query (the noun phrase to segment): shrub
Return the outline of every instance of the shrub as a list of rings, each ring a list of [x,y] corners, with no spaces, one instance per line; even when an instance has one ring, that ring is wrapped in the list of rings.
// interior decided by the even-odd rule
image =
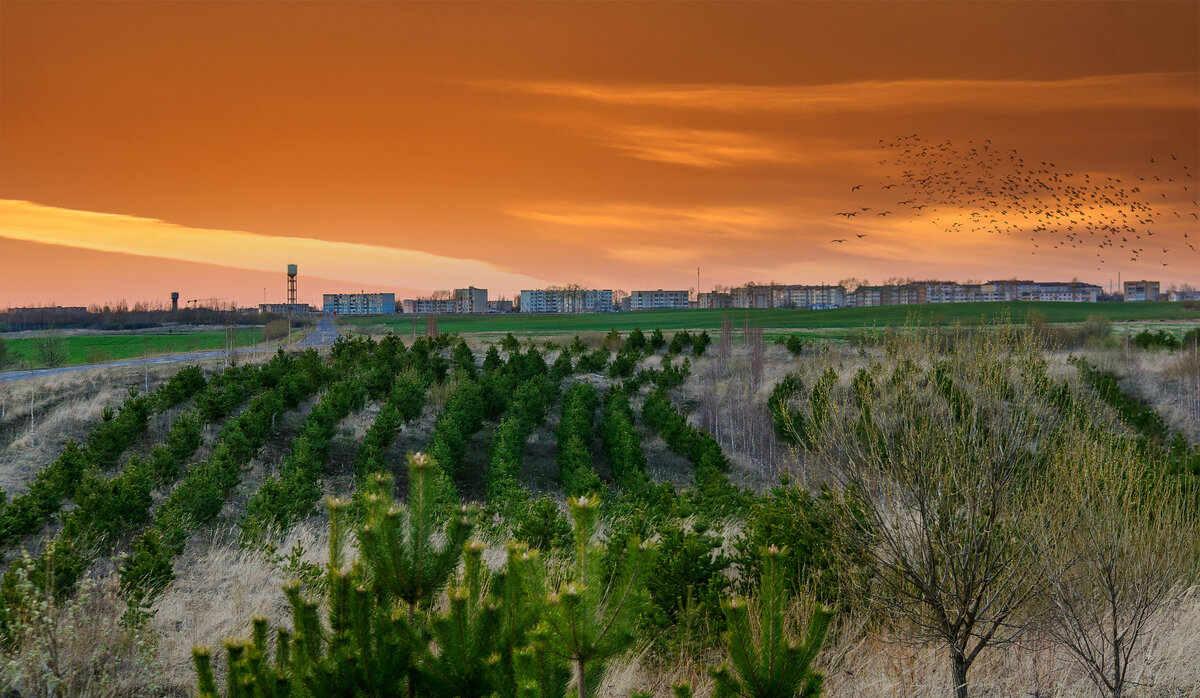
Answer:
[[[32,353],[35,360],[44,368],[55,368],[65,364],[68,357],[68,347],[67,340],[64,336],[47,332],[34,337],[31,342]]]
[[[278,319],[269,321],[263,328],[263,340],[267,342],[283,339],[289,335],[291,327],[290,322],[286,319]]]
[[[1137,346],[1143,349],[1150,350],[1165,349],[1174,351],[1182,347],[1180,340],[1173,335],[1162,330],[1149,331],[1145,330],[1135,335],[1132,342]]]
[[[656,352],[662,349],[666,344],[666,339],[661,329],[655,328],[649,340],[649,347],[651,351]]]
[[[646,349],[647,343],[646,337],[639,327],[635,327],[625,341],[622,350],[634,354],[640,354]]]
[[[608,373],[611,378],[627,378],[632,376],[641,355],[633,352],[626,348],[618,353],[609,368]]]
[[[602,347],[583,355],[576,364],[575,370],[579,373],[603,373],[609,362],[610,353],[608,349]]]

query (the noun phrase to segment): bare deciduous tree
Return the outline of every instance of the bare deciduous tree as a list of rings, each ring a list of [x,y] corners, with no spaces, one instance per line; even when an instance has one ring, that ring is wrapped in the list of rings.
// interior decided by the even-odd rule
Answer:
[[[892,336],[888,353],[898,358],[888,391],[876,391],[868,386],[832,391],[831,418],[809,422],[823,426],[809,436],[842,484],[849,507],[839,523],[840,540],[855,557],[868,561],[870,584],[859,587],[861,604],[894,621],[918,641],[944,643],[949,651],[955,695],[967,697],[967,672],[985,648],[1007,641],[1022,629],[1017,614],[1040,584],[1032,548],[1022,528],[1039,501],[1024,477],[1038,462],[1037,447],[1050,437],[1057,420],[1027,384],[1022,355],[1010,347],[1033,339],[1002,328],[995,335],[917,336],[914,330]]]
[[[1181,590],[1197,581],[1197,561],[1200,557],[1200,520],[1182,488],[1179,475],[1145,463],[1145,457],[1130,443],[1105,444],[1079,439],[1072,447],[1056,450],[1049,487],[1053,493],[1041,518],[1042,525],[1034,527],[1037,559],[1047,580],[1044,617],[1048,633],[1074,657],[1104,695],[1121,698],[1133,681],[1129,675],[1145,642],[1148,625],[1179,599]]]

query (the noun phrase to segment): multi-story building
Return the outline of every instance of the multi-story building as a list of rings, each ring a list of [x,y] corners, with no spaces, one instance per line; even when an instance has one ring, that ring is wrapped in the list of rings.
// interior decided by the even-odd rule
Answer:
[[[632,291],[627,299],[628,309],[632,311],[658,309],[687,309],[689,305],[688,290],[666,291],[659,289],[654,291],[646,290]]]
[[[1034,284],[1031,300],[1069,302],[1097,302],[1102,290],[1100,286],[1078,282],[1041,282]]]
[[[422,298],[418,299],[404,299],[402,302],[402,311],[406,314],[454,314],[458,312],[458,302],[454,299],[437,299]]]
[[[1200,290],[1194,290],[1186,289],[1184,290],[1173,290],[1168,293],[1168,300],[1173,301],[1196,301],[1200,300]]]
[[[1159,300],[1159,295],[1160,285],[1158,281],[1137,280],[1139,281],[1125,281],[1123,285],[1124,287],[1124,298],[1126,302],[1154,302]]]
[[[733,302],[731,307],[738,308],[773,308],[774,294],[774,286],[768,285],[748,285],[732,289],[731,293]]]
[[[845,287],[822,285],[818,286],[804,285],[776,285],[771,287],[772,301],[772,307],[779,308],[795,308],[826,309],[843,307],[847,304]]]
[[[522,290],[520,298],[520,313],[588,313],[609,312],[613,311],[613,290],[577,289],[542,289],[540,290]]]
[[[471,286],[467,288],[454,290],[454,299],[457,313],[484,313],[488,312],[488,301],[486,289],[479,289]]]
[[[281,303],[266,303],[258,305],[259,313],[268,313],[282,315],[286,315],[290,314],[297,315],[306,315],[314,311],[308,304],[300,303],[295,304]]]
[[[732,294],[723,292],[707,292],[698,294],[698,307],[702,309],[724,309],[733,307],[733,299]]]
[[[488,313],[512,313],[514,310],[514,302],[511,300],[489,300],[487,303]]]
[[[323,295],[323,312],[327,314],[346,315],[388,314],[396,313],[395,298],[395,293],[336,293]]]
[[[856,288],[854,292],[847,297],[853,307],[874,307],[897,304],[896,295],[897,286],[873,285],[864,285]]]

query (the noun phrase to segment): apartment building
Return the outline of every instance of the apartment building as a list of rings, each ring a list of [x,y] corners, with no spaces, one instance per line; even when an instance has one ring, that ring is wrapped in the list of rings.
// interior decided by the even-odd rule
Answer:
[[[282,315],[306,315],[316,311],[305,303],[290,304],[286,303],[265,303],[258,306],[258,313],[268,313]]]
[[[446,314],[454,314],[458,312],[458,305],[456,300],[452,298],[446,299],[435,299],[421,298],[419,299],[404,299],[402,302],[402,311],[406,314],[433,314],[437,315]]]
[[[848,303],[856,307],[870,307],[888,305],[924,304],[970,302],[1031,301],[1082,302],[1098,302],[1102,289],[1097,285],[1078,282],[1036,282],[1028,280],[995,280],[979,284],[959,284],[954,282],[928,281],[886,286],[861,286],[847,296]]]
[[[672,290],[666,291],[660,289],[656,290],[639,290],[631,292],[629,296],[622,301],[623,306],[627,304],[629,310],[633,311],[659,309],[687,309],[689,305],[689,295],[687,290]]]
[[[1124,300],[1127,302],[1154,302],[1159,300],[1160,292],[1160,283],[1157,281],[1137,280],[1139,281],[1125,281],[1123,285],[1124,287]]]
[[[514,302],[511,300],[489,300],[487,303],[488,313],[510,313],[514,312]]]
[[[471,286],[467,288],[454,290],[454,300],[457,313],[484,313],[488,312],[488,294],[487,289],[479,289]]]
[[[333,294],[323,294],[323,312],[327,314],[346,315],[391,314],[396,312],[395,293],[335,293]]]
[[[579,289],[540,289],[538,290],[522,290],[520,297],[520,313],[588,313],[611,312],[613,308],[613,290]]]
[[[725,309],[733,307],[733,299],[732,294],[723,292],[707,292],[698,294],[698,307],[702,309]]]
[[[1173,290],[1168,293],[1168,300],[1173,301],[1200,301],[1200,291],[1196,290]]]
[[[772,297],[772,307],[779,308],[793,308],[826,309],[845,307],[847,303],[845,287],[840,286],[818,285],[777,285],[771,287]]]
[[[733,302],[732,307],[737,308],[772,308],[774,300],[774,286],[768,285],[759,286],[755,285],[746,286],[732,289],[731,293]]]

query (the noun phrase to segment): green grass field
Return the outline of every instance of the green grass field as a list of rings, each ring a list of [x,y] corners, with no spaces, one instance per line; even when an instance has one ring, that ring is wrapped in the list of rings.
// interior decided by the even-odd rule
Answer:
[[[1124,303],[1086,304],[1061,302],[1006,302],[1002,303],[971,303],[820,310],[759,309],[646,311],[623,313],[556,315],[446,315],[437,317],[438,331],[460,333],[505,333],[548,335],[641,328],[645,330],[719,329],[725,316],[731,317],[736,327],[746,322],[770,330],[851,330],[902,325],[908,322],[940,326],[989,324],[1006,319],[1023,324],[1032,312],[1052,323],[1079,323],[1095,315],[1115,322],[1171,321],[1175,322],[1200,321],[1200,311],[1183,309],[1182,303]],[[338,318],[338,324],[373,333],[383,333],[390,330],[402,335],[413,333],[414,316],[375,316]],[[417,333],[425,332],[425,315],[415,317]]]
[[[166,331],[146,332],[139,331],[73,335],[63,337],[67,345],[67,359],[64,365],[81,365],[158,355],[223,349],[225,341],[224,331],[182,332],[171,333]],[[31,368],[41,368],[33,352],[34,338],[7,338],[6,342],[11,363],[6,368],[10,370],[23,368],[26,361]],[[252,345],[262,340],[262,327],[238,328],[236,340],[239,347]]]

